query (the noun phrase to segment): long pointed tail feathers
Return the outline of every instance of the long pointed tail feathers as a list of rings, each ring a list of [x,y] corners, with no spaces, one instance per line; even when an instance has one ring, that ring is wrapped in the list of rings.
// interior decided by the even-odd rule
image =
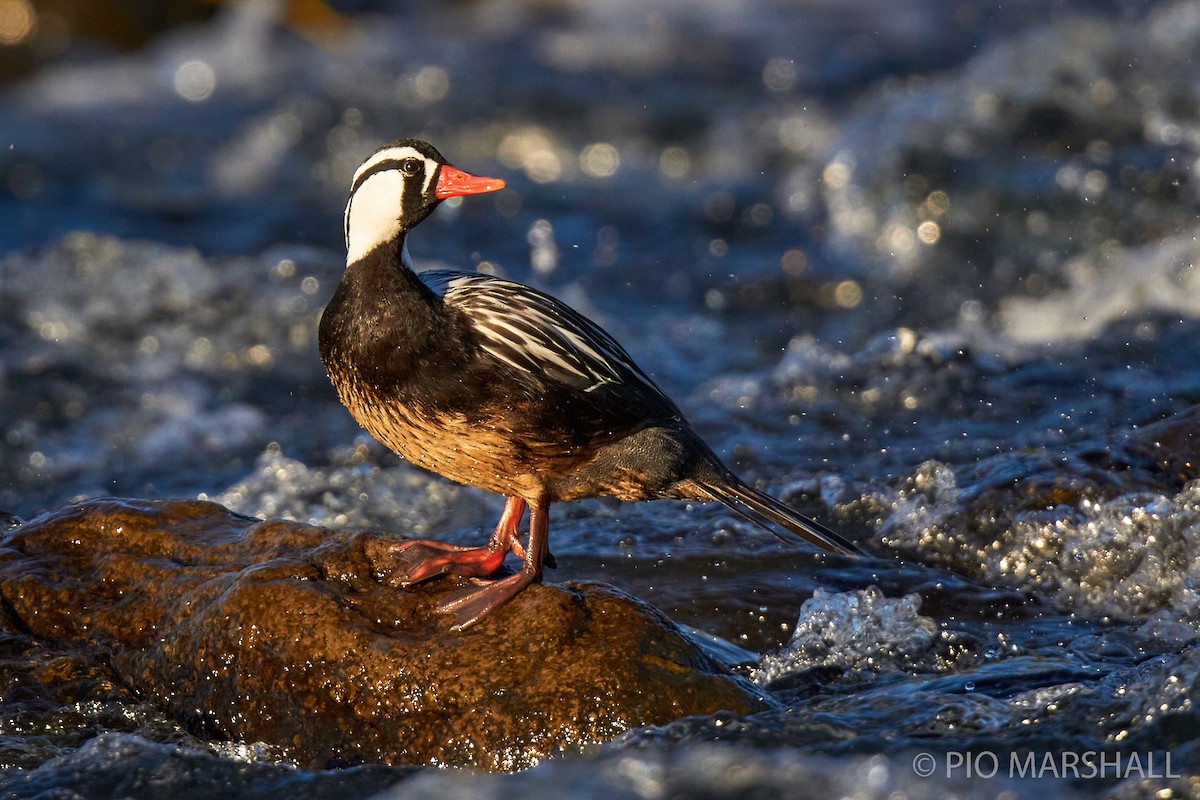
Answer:
[[[830,552],[857,555],[861,555],[861,551],[843,537],[816,521],[794,510],[772,497],[742,482],[733,475],[727,475],[723,481],[695,481],[701,490],[747,520],[766,530],[785,542],[795,544],[801,540]]]

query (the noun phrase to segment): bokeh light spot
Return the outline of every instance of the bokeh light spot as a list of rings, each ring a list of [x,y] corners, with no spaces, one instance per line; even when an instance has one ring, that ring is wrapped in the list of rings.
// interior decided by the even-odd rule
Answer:
[[[424,67],[418,71],[414,79],[414,87],[418,98],[425,102],[435,102],[445,97],[450,87],[450,81],[448,73],[441,67],[434,65]]]
[[[808,260],[806,255],[803,250],[796,248],[786,250],[781,258],[781,268],[787,274],[794,277],[802,274],[808,270]]]
[[[775,58],[768,61],[763,70],[762,77],[763,82],[767,89],[774,93],[782,93],[791,90],[795,85],[797,77],[795,63],[792,59]]]
[[[583,150],[580,156],[580,166],[584,173],[592,177],[610,177],[618,170],[620,163],[620,157],[618,151],[613,145],[601,142],[587,145]]]
[[[36,28],[37,24],[37,15],[31,4],[26,0],[0,0],[0,45],[17,45],[29,38]]]
[[[529,178],[538,183],[549,183],[557,181],[562,175],[562,161],[552,141],[542,129],[533,127],[516,130],[506,135],[500,143],[498,149],[498,156],[507,167],[523,169]]]
[[[861,287],[857,281],[851,280],[845,280],[838,283],[835,287],[833,292],[835,304],[842,308],[855,308],[861,303],[863,295]]]
[[[196,103],[205,101],[212,95],[216,87],[216,76],[214,71],[208,63],[198,60],[194,60],[183,63],[176,71],[174,78],[174,86],[176,93],[186,101]]]
[[[660,155],[659,168],[663,175],[670,178],[682,178],[687,176],[691,167],[689,155],[683,147],[671,146],[664,149]]]

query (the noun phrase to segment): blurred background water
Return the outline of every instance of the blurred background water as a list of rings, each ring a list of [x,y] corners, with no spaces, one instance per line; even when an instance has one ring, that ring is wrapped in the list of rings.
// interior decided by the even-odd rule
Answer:
[[[1200,724],[1190,696],[1200,677],[1200,485],[1138,457],[1146,427],[1184,415],[1200,400],[1200,180],[1200,2],[693,0],[577,2],[571,0],[118,2],[0,0],[0,509],[23,519],[92,495],[212,498],[244,513],[477,541],[501,508],[498,499],[412,469],[359,432],[328,386],[316,353],[315,324],[342,271],[341,213],[353,168],[378,145],[403,135],[430,139],[457,167],[507,179],[507,191],[443,205],[410,239],[418,265],[475,269],[524,281],[565,299],[613,332],[738,472],[853,537],[871,556],[855,563],[785,549],[715,506],[584,502],[554,507],[555,579],[606,579],[724,642],[732,660],[783,700],[787,710],[746,718],[688,719],[508,777],[364,767],[323,772],[280,763],[256,745],[204,744],[148,707],[0,705],[0,778],[16,796],[349,796],[390,789],[393,796],[675,797],[1092,795],[1195,796]],[[1105,752],[1126,757],[1119,775],[1007,780],[1009,752]],[[968,776],[951,753],[999,753],[997,777]],[[937,763],[932,778],[915,770],[922,752]]]

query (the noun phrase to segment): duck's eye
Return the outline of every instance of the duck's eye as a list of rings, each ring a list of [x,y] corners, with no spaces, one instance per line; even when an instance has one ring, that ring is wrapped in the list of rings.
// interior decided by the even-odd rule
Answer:
[[[416,159],[404,159],[400,164],[400,169],[402,173],[408,176],[412,176],[418,174],[421,168],[420,162]]]

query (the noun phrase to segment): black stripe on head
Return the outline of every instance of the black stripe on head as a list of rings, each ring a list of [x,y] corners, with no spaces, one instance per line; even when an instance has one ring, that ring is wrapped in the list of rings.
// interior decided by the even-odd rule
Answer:
[[[388,158],[377,161],[364,170],[360,166],[360,171],[356,174],[350,190],[351,196],[371,177],[381,172],[393,170],[403,174],[405,183],[405,196],[422,196],[428,190],[431,197],[433,180],[441,166],[416,156],[411,157]]]
[[[436,182],[443,162],[439,153],[426,143],[415,140],[399,140],[376,151],[360,165],[353,178],[345,215],[345,232],[348,250],[350,246],[352,217],[357,202],[362,202],[360,192],[373,178],[383,173],[390,173],[400,177],[400,183],[393,194],[373,192],[369,202],[375,205],[379,214],[393,214],[402,229],[409,229],[425,218],[439,202],[435,192]]]

